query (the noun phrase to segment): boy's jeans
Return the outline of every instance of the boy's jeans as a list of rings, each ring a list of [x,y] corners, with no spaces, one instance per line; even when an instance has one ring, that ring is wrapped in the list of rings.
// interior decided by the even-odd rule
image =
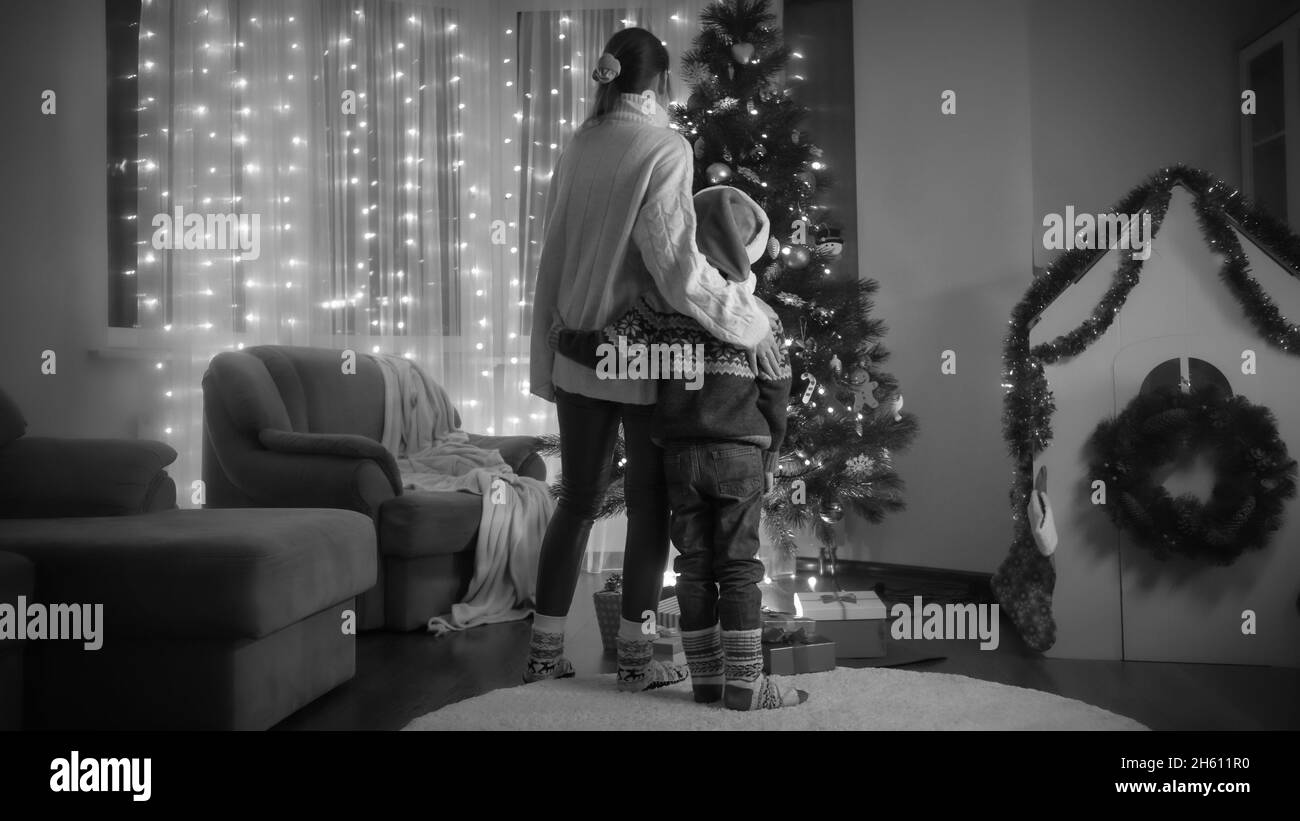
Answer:
[[[763,564],[758,560],[760,512],[764,486],[763,451],[755,444],[724,442],[668,443],[665,448],[664,465],[672,514],[671,536],[680,553],[674,564],[683,631],[703,630],[720,621],[724,630],[759,630],[762,595],[758,585],[764,577]]]

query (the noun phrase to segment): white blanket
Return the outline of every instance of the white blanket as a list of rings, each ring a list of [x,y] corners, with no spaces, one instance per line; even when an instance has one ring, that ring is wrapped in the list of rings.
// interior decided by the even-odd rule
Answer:
[[[532,612],[540,545],[555,504],[544,482],[516,475],[496,451],[470,445],[466,432],[459,430],[456,412],[445,390],[412,362],[395,355],[372,356],[379,366],[385,382],[385,418],[382,443],[395,456],[404,488],[416,491],[477,492],[484,500],[476,548],[475,571],[463,601],[453,604],[451,614],[431,614],[427,629],[438,634],[484,624],[523,619]]]

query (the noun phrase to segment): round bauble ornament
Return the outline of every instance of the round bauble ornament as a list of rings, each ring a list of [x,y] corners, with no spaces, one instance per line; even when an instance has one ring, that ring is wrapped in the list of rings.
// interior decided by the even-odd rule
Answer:
[[[711,184],[716,185],[724,183],[731,179],[732,175],[732,169],[724,163],[718,162],[709,165],[706,169],[706,178]]]
[[[793,245],[783,251],[786,261],[787,266],[794,270],[800,270],[806,268],[811,260],[811,253],[807,247],[802,245]]]
[[[755,47],[752,43],[741,42],[734,44],[731,48],[731,53],[734,60],[741,65],[745,65],[749,64],[753,57],[755,52]]]
[[[842,504],[837,500],[834,499],[822,500],[818,515],[822,522],[831,525],[837,524],[844,519],[844,512]]]

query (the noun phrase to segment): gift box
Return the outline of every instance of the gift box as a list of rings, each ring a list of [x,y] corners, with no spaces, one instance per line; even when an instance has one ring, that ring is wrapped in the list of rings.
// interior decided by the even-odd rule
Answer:
[[[814,619],[816,633],[834,642],[839,659],[876,658],[885,656],[888,631],[888,609],[873,591],[849,591],[831,593],[802,592],[796,594],[803,619]]]
[[[687,664],[680,633],[674,629],[662,629],[653,643],[653,658],[666,663],[673,663],[682,665]]]
[[[676,595],[669,595],[661,600],[658,606],[656,616],[658,628],[679,629],[680,617],[680,605]]]
[[[779,630],[785,633],[792,633],[801,630],[808,635],[817,634],[816,623],[813,619],[768,611],[763,611],[762,616],[762,628],[766,636],[770,630]]]
[[[607,578],[603,589],[593,594],[594,604],[603,647],[606,652],[617,652],[617,637],[621,622],[622,586],[622,576],[617,573],[611,573]],[[680,608],[676,595],[670,595],[661,600],[657,607],[655,628],[679,628]]]
[[[808,634],[801,630],[786,632],[772,628],[764,631],[762,649],[764,672],[773,675],[792,675],[827,671],[836,668],[836,644],[822,636]]]
[[[607,578],[604,589],[593,594],[596,616],[603,646],[606,652],[615,652],[617,648],[616,641],[620,625],[622,592],[622,577],[615,572]]]

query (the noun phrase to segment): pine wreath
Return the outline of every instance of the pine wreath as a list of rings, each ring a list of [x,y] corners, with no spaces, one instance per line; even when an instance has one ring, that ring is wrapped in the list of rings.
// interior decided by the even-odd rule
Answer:
[[[1201,559],[1220,565],[1232,564],[1244,551],[1262,549],[1282,524],[1285,501],[1295,495],[1297,466],[1280,437],[1272,411],[1238,396],[1227,396],[1221,389],[1209,385],[1186,392],[1174,386],[1136,397],[1117,418],[1101,423],[1091,436],[1091,479],[1104,481],[1110,519],[1162,559],[1174,554]],[[1188,494],[1175,498],[1152,478],[1157,469],[1184,456],[1199,453],[1211,457],[1217,471],[1216,484],[1207,502]]]

